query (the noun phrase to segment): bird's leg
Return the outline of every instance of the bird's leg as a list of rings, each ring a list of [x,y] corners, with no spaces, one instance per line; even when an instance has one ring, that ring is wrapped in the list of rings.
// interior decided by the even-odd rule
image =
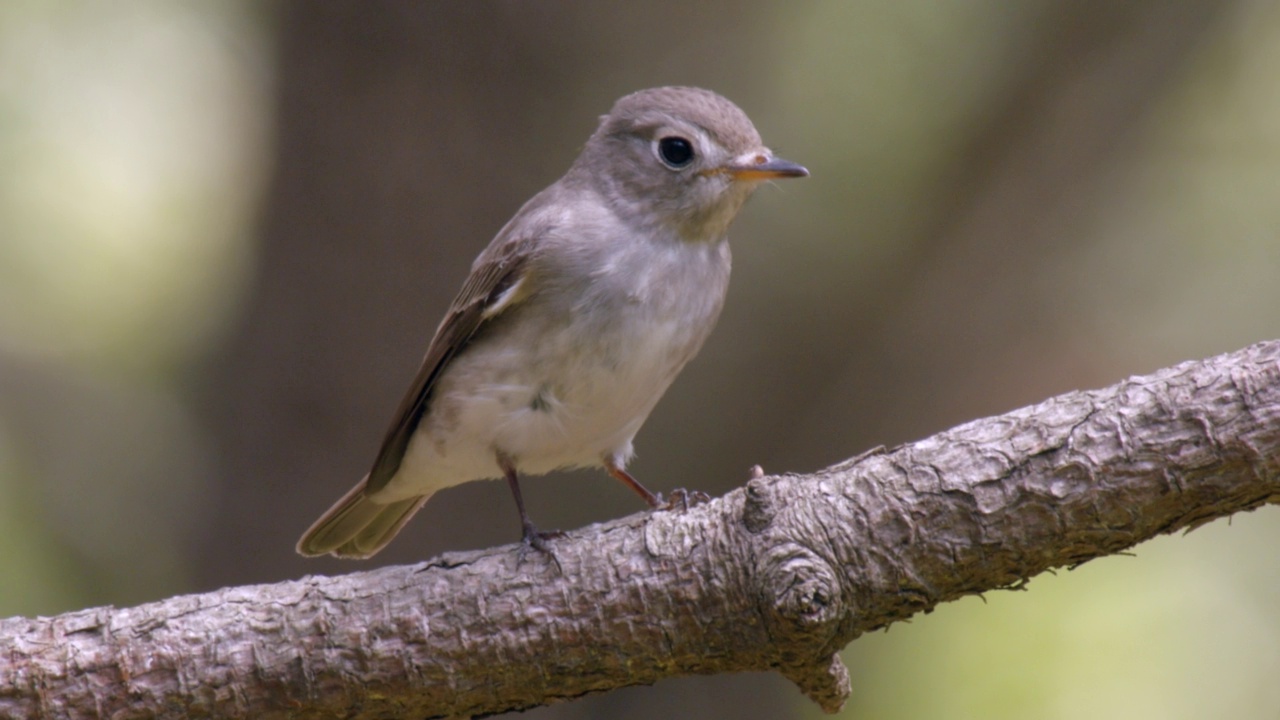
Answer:
[[[604,464],[606,469],[612,476],[625,484],[637,494],[641,496],[651,508],[657,509],[663,507],[665,503],[661,495],[650,491],[611,459],[606,459]]]
[[[519,513],[522,526],[522,546],[519,559],[521,563],[529,548],[533,548],[547,555],[559,566],[559,562],[546,540],[563,536],[563,532],[558,530],[546,531],[539,531],[530,519],[525,509],[519,484],[518,473],[512,460],[499,452],[496,457],[499,466],[504,474],[513,495]]]
[[[622,482],[643,498],[651,508],[671,510],[678,506],[685,510],[694,505],[709,501],[709,496],[701,491],[690,491],[680,488],[672,490],[670,500],[664,500],[661,494],[651,492],[610,458],[606,458],[604,465],[609,474]]]

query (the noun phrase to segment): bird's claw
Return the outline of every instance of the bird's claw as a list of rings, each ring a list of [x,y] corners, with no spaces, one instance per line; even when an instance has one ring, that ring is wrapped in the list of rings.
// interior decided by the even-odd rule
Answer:
[[[550,558],[555,564],[558,570],[562,570],[560,563],[547,541],[551,539],[559,538],[564,536],[564,532],[559,530],[543,531],[538,530],[532,523],[526,523],[523,528],[523,535],[517,558],[517,566],[522,565],[531,549],[539,552]]]
[[[686,511],[691,507],[708,502],[712,498],[706,493],[699,490],[687,490],[682,487],[671,490],[669,499],[664,499],[659,494],[660,508],[666,510],[676,510]]]

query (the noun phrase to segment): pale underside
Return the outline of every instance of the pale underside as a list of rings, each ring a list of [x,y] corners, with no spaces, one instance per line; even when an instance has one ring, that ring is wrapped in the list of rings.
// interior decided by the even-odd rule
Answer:
[[[623,467],[633,454],[632,441],[645,419],[686,362],[698,351],[718,317],[729,275],[729,253],[726,241],[691,243],[670,236],[624,246],[602,242],[574,249],[572,264],[533,264],[519,283],[542,288],[497,313],[436,380],[426,412],[411,438],[398,471],[388,484],[370,495],[381,504],[432,493],[443,488],[473,480],[503,477],[496,456],[508,457],[522,474],[542,474],[558,468],[596,466],[608,461]],[[548,288],[574,285],[573,292],[544,292]],[[576,271],[577,263],[596,269],[589,275]],[[523,291],[519,284],[508,291],[514,299]]]

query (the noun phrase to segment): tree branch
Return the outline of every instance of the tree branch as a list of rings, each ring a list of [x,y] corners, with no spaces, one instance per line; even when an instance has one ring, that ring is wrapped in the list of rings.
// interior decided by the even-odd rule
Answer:
[[[513,546],[446,555],[422,564],[178,597],[130,609],[97,608],[51,618],[0,620],[0,716],[32,718],[342,717],[365,718],[464,716],[520,709],[678,675],[777,669],[829,712],[848,697],[850,680],[835,653],[859,635],[967,594],[1019,585],[1038,573],[1117,552],[1144,540],[1280,500],[1280,340],[1203,361],[1183,364],[1093,392],[1073,392],[1006,415],[975,421],[921,441],[861,457],[817,473],[753,478],[746,487],[686,512],[647,513],[576,531],[553,544],[563,572],[540,556],[519,564]]]

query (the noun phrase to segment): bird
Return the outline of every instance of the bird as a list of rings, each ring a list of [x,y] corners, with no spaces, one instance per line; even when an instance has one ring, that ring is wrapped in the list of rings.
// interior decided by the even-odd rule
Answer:
[[[729,281],[731,260],[727,231],[744,203],[764,181],[808,176],[804,166],[776,157],[763,143],[751,120],[735,103],[707,89],[669,86],[642,90],[617,99],[563,177],[528,200],[482,251],[431,340],[417,374],[395,413],[369,473],[308,529],[296,546],[301,555],[364,559],[382,550],[437,490],[475,480],[506,479],[520,516],[523,548],[549,552],[547,541],[560,533],[539,531],[525,511],[519,478],[565,468],[602,467],[658,510],[669,506],[662,496],[647,489],[626,471],[637,432],[678,373],[698,353],[720,315]]]

